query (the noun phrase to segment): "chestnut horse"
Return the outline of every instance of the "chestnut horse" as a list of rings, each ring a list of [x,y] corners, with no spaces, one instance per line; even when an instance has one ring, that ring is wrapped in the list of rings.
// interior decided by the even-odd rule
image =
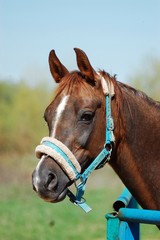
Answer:
[[[55,98],[46,109],[44,114],[44,118],[48,125],[49,131],[49,137],[44,138],[41,143],[36,149],[36,153],[40,160],[33,174],[33,187],[40,197],[49,202],[57,202],[62,200],[68,195],[76,203],[81,202],[87,178],[83,179],[84,175],[90,173],[90,167],[95,160],[102,152],[106,150],[105,155],[94,165],[92,170],[102,167],[107,161],[118,175],[122,181],[143,208],[148,209],[160,210],[160,103],[149,98],[146,94],[116,80],[116,78],[103,71],[96,72],[91,65],[89,59],[82,50],[75,48],[79,71],[69,72],[60,61],[53,50],[50,52],[49,59],[50,71],[58,86]],[[84,181],[81,191],[80,198],[76,201],[76,197],[67,188],[78,179]],[[114,126],[107,128],[108,120],[113,118]],[[106,142],[106,131],[109,131],[109,142]],[[106,118],[106,108],[109,108],[109,117]],[[106,96],[109,96],[110,102],[106,104]]]

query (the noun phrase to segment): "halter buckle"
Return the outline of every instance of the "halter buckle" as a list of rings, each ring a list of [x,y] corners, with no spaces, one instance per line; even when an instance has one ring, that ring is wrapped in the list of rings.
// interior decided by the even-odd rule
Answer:
[[[91,211],[92,210],[86,203],[86,202],[85,198],[81,197],[82,200],[80,201],[78,201],[76,196],[68,189],[67,196],[68,194],[69,199],[74,205],[78,206],[87,213]]]

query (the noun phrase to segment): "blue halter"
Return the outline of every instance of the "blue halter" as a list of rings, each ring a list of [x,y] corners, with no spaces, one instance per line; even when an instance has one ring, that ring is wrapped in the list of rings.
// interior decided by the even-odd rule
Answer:
[[[112,150],[112,145],[114,141],[114,133],[113,135],[114,126],[113,119],[111,113],[111,97],[112,96],[108,95],[106,97],[106,139],[105,144],[103,149],[95,159],[81,175],[80,173],[77,179],[79,181],[80,179],[80,183],[78,185],[76,180],[75,182],[75,186],[77,190],[76,197],[69,189],[67,194],[69,197],[71,202],[72,202],[82,208],[86,213],[90,211],[91,209],[86,203],[84,198],[83,197],[85,190],[87,180],[89,176],[96,168],[100,168],[104,166],[106,164],[105,163],[109,162]]]
[[[104,166],[106,164],[105,163],[109,162],[112,150],[112,145],[114,141],[114,133],[113,135],[114,125],[113,120],[111,112],[111,97],[109,93],[106,97],[106,137],[105,144],[103,149],[90,165],[85,170],[82,174],[78,172],[69,158],[61,148],[57,146],[53,143],[49,141],[44,141],[42,144],[49,147],[54,150],[61,155],[70,166],[74,172],[75,173],[75,177],[74,184],[75,182],[76,191],[77,191],[75,195],[69,190],[68,190],[67,194],[71,202],[78,206],[82,208],[86,213],[90,211],[91,209],[86,203],[85,199],[83,197],[85,190],[87,180],[89,176],[96,168],[100,168]]]

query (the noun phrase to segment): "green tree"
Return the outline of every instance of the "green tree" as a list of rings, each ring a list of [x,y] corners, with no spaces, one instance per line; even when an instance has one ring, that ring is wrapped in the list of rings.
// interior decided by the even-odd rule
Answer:
[[[48,134],[48,130],[45,123],[43,119],[43,114],[46,107],[50,103],[51,94],[45,85],[46,84],[42,84],[33,88],[33,87],[28,86],[23,80],[17,84],[11,83],[4,81],[0,81],[0,110],[1,114],[0,121],[0,153],[12,152],[25,153],[30,151],[34,151],[35,145],[39,143],[40,139],[44,136]]]

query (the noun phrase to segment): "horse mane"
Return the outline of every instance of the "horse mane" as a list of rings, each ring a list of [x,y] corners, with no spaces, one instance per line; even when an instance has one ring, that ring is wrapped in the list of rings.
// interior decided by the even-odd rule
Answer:
[[[145,93],[143,91],[137,90],[134,88],[126,84],[119,82],[118,83],[124,91],[125,91],[129,92],[135,96],[140,98],[144,100],[150,105],[160,108],[160,102],[155,100],[154,100]]]
[[[116,75],[112,76],[111,75],[104,71],[100,71],[100,72],[105,79],[107,79],[113,83],[115,91],[115,95],[116,94],[120,95],[118,93],[119,91],[121,96],[118,96],[122,99],[121,100],[124,99],[124,95],[123,91],[124,91],[131,94],[144,100],[149,104],[154,106],[158,108],[160,108],[160,102],[155,100],[154,100],[145,93],[142,91],[136,89],[128,85],[118,81],[117,82]],[[120,100],[120,99],[118,100],[119,102]]]
[[[156,107],[156,108],[160,108],[160,102],[154,100],[148,96],[143,91],[137,90],[134,88],[128,85],[118,81],[116,75],[112,76],[108,73],[103,70],[100,70],[99,72],[101,76],[105,78],[108,81],[112,82],[115,92],[115,97],[118,109],[120,110],[122,103],[124,99],[128,102],[125,96],[124,97],[124,92],[134,95],[134,96],[142,99],[148,103],[149,104]],[[80,72],[75,70],[67,74],[64,78],[60,83],[58,88],[57,89],[56,96],[63,92],[65,90],[68,94],[72,93],[74,90],[74,93],[85,93],[93,96],[94,93],[93,88],[88,88],[88,84],[92,85],[88,79],[85,79],[85,76]]]
[[[121,132],[125,133],[125,129],[126,129],[125,123],[123,120],[123,111],[120,110],[123,109],[123,103],[125,102],[127,106],[130,116],[131,124],[134,124],[134,120],[132,108],[130,104],[130,98],[126,96],[128,95],[128,96],[132,95],[135,97],[145,101],[148,104],[156,108],[160,109],[160,102],[154,100],[146,95],[144,92],[137,90],[134,88],[126,84],[120,82],[116,80],[116,75],[112,76],[106,72],[104,71],[99,71],[100,74],[107,80],[111,82],[112,82],[113,86],[114,86],[115,96],[114,96],[117,107],[117,120],[120,119],[121,119],[121,129],[123,129],[123,131]],[[114,125],[117,125],[118,121],[117,123]],[[128,94],[125,94],[126,93]]]

